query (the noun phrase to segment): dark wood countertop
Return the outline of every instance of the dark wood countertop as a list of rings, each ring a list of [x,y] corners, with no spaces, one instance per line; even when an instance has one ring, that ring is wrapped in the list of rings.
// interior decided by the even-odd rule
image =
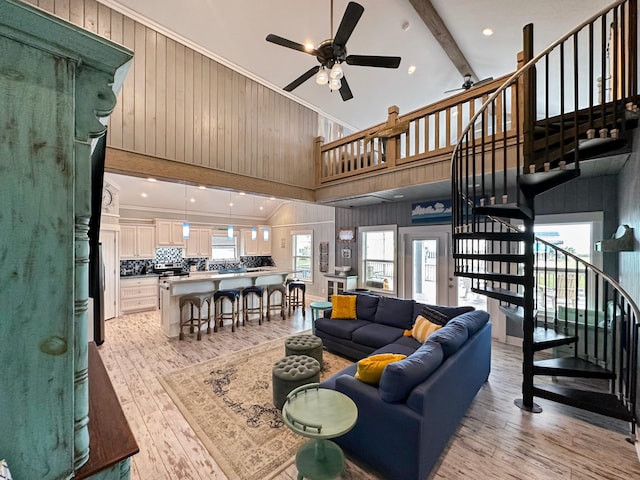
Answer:
[[[90,450],[88,462],[77,471],[74,479],[84,479],[116,464],[122,460],[139,452],[137,443],[133,435],[99,354],[98,349],[94,342],[90,342],[88,354],[89,388],[89,421],[88,428],[90,442],[89,446]]]

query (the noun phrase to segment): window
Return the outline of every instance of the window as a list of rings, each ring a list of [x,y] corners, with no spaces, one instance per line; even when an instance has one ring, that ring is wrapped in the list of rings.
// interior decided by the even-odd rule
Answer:
[[[296,232],[292,232],[292,266],[294,270],[294,276],[302,281],[311,282],[313,281],[312,269],[313,261],[313,236],[312,231],[300,231]]]
[[[395,278],[396,266],[395,252],[396,252],[396,226],[378,226],[376,227],[361,227],[362,263],[361,271],[365,273],[363,281],[365,287],[369,289],[375,290],[396,291],[396,282]]]
[[[234,261],[239,259],[238,250],[238,238],[235,234],[232,239],[228,237],[226,233],[214,233],[212,236],[211,251],[212,249],[212,260],[230,260]]]

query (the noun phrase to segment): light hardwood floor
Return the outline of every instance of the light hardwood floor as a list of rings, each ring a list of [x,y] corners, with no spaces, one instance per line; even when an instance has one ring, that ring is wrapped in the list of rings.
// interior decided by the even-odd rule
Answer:
[[[494,341],[490,379],[479,393],[430,478],[435,479],[508,479],[617,480],[640,479],[640,465],[634,446],[626,442],[627,424],[543,400],[535,400],[545,409],[540,415],[523,412],[512,404],[520,395],[520,350]],[[99,350],[140,448],[132,463],[132,478],[136,480],[223,480],[227,478],[206,450],[158,381],[158,376],[186,366],[310,328],[310,310],[304,318],[299,312],[283,321],[278,318],[259,326],[255,320],[233,333],[228,325],[217,333],[204,336],[200,343],[188,334],[186,340],[168,339],[159,328],[159,312],[148,312],[124,316],[106,321],[105,342]],[[355,480],[376,480],[381,478],[348,461],[348,473],[343,477]],[[297,476],[293,465],[279,476],[278,480],[293,480]]]

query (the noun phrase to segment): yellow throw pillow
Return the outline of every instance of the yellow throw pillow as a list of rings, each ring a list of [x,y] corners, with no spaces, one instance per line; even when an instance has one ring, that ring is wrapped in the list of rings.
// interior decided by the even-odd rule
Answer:
[[[410,335],[414,338],[421,343],[424,343],[430,335],[442,327],[434,323],[433,323],[421,315],[418,315],[415,321]],[[410,336],[406,334],[407,330],[404,335]]]
[[[407,355],[386,353],[384,354],[379,354],[364,358],[357,363],[357,371],[355,375],[355,378],[365,383],[377,386],[379,382],[385,367],[390,363],[402,360]]]
[[[332,295],[332,306],[331,319],[356,319],[356,295]]]

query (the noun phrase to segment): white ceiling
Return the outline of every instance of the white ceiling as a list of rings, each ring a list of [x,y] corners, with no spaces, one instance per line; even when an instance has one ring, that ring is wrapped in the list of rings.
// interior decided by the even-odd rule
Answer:
[[[118,194],[120,208],[134,209],[182,214],[186,212],[190,215],[216,215],[225,218],[229,217],[233,219],[243,218],[258,223],[267,223],[267,219],[286,201],[266,197],[208,188],[202,189],[196,186],[160,181],[150,181],[145,178],[126,176],[110,173],[105,173],[105,180],[118,188]]]
[[[449,96],[443,91],[459,87],[463,79],[407,0],[358,0],[365,10],[347,44],[349,54],[400,56],[402,60],[399,70],[345,65],[344,70],[354,97],[344,103],[338,92],[331,92],[327,86],[318,86],[312,78],[289,94],[280,89],[318,63],[316,59],[310,55],[266,42],[266,34],[273,33],[298,43],[311,42],[316,45],[330,36],[330,0],[190,0],[186,2],[163,0],[98,0],[216,59],[330,117],[358,130],[385,121],[388,107],[396,104],[404,114]],[[522,26],[533,22],[536,53],[613,1],[605,0],[430,0],[478,77],[497,77],[515,70],[517,52],[522,49]],[[405,192],[396,191],[380,194],[386,202],[434,197],[421,188],[415,187]],[[339,24],[348,0],[334,0],[334,32]],[[208,200],[209,208],[228,209],[228,192],[221,192],[219,200]],[[181,210],[184,194],[174,196],[164,195],[157,200],[168,203],[173,197],[174,207]],[[123,184],[123,197],[140,203],[139,193],[129,196]],[[488,38],[481,33],[484,27],[491,27],[496,33]],[[409,65],[416,65],[415,74],[407,75]],[[398,193],[406,194],[403,199],[393,198]],[[407,31],[401,27],[406,22],[410,22]],[[351,206],[348,200],[339,206]],[[448,191],[448,186],[444,185],[439,190]]]

